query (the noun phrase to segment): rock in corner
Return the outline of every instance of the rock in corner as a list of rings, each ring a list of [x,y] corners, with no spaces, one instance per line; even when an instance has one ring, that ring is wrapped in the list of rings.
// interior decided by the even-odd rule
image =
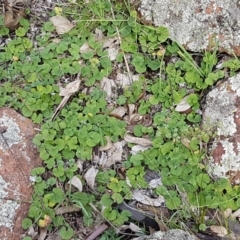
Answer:
[[[232,184],[240,184],[240,112],[240,74],[237,74],[218,86],[216,88],[209,92],[206,98],[206,104],[203,110],[203,128],[208,129],[216,128],[216,136],[213,142],[211,149],[209,149],[210,154],[209,171],[210,175],[216,178],[228,178]]]
[[[190,50],[196,52],[208,49],[208,50],[212,50],[218,45],[219,51],[223,51],[232,54],[234,53],[238,56],[240,56],[240,7],[239,0],[141,0],[140,3],[139,11],[144,19],[152,23],[156,26],[164,26],[168,28],[170,32],[170,38],[180,43]]]
[[[33,190],[31,186],[30,175],[31,171],[33,168],[41,165],[41,161],[38,155],[37,149],[33,145],[32,140],[36,132],[32,121],[22,116],[14,110],[7,108],[1,108],[0,111],[0,240],[17,240],[21,239],[21,235],[23,232],[21,225],[22,219],[25,217],[28,210],[31,199],[31,195]]]

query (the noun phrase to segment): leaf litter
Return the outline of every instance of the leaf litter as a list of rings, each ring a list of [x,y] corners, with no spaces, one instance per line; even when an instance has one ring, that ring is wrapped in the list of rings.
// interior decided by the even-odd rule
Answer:
[[[56,32],[60,35],[64,34],[68,32],[73,28],[74,28],[74,24],[69,21],[66,17],[60,16],[54,16],[50,18],[50,20],[53,24],[56,29]]]
[[[132,134],[126,133],[124,137],[124,141],[121,141],[114,143],[108,138],[106,146],[97,148],[101,153],[101,157],[95,155],[93,159],[96,162],[103,168],[109,168],[118,162],[122,162],[123,160],[124,147],[127,143],[136,144],[131,149],[130,153],[133,155],[146,150],[152,145],[152,141],[146,137],[141,138],[135,137]],[[128,104],[127,107],[120,107],[113,110],[109,115],[120,119],[124,119],[132,129],[137,124],[143,120],[146,117],[135,112],[137,107],[133,104]],[[119,71],[115,80],[105,77],[100,83],[101,89],[106,90],[108,98],[115,99],[112,89],[118,86],[125,87],[130,85],[131,81],[128,75]],[[52,120],[55,119],[61,110],[67,103],[72,95],[79,91],[81,81],[79,77],[76,80],[67,84],[65,87],[60,87],[60,91],[59,95],[63,97],[62,101],[57,108],[52,116]],[[119,46],[119,38],[104,38],[102,32],[97,32],[95,37],[98,35],[100,41],[106,49],[109,57],[111,61],[114,61],[118,52],[120,51]],[[56,31],[59,35],[69,32],[75,26],[66,17],[57,16],[50,19],[55,27]],[[133,199],[141,203],[152,206],[158,206],[164,202],[164,199],[158,199],[150,198],[147,193],[141,190],[136,190],[133,195]],[[98,170],[96,167],[92,166],[85,173],[84,178],[89,187],[94,191],[95,185],[95,181]],[[55,213],[58,215],[79,211],[80,207],[70,206],[63,206],[56,209]],[[80,179],[75,175],[68,183],[68,185],[72,185],[77,188],[80,193],[83,187]],[[181,112],[188,110],[190,106],[185,99],[178,103],[175,110]],[[12,15],[7,22],[12,24],[10,28],[17,26],[22,16],[20,13],[19,18],[13,15],[14,13],[10,11],[11,15]],[[226,232],[226,229],[213,226],[211,230],[220,236],[225,236]],[[155,188],[161,184],[161,178],[151,179],[152,183],[148,182],[150,187]],[[80,54],[91,50],[90,46],[86,43],[79,48]],[[84,171],[84,161],[78,159],[78,165],[80,172]],[[133,231],[139,231],[138,227],[134,226],[132,227],[130,222],[129,228]],[[133,81],[139,80],[139,75],[132,75]],[[45,232],[41,229],[42,239],[46,237]],[[11,23],[10,19],[14,19],[14,23]],[[236,212],[234,216],[238,217]],[[151,119],[149,119],[150,125],[151,123]]]
[[[89,168],[85,174],[84,177],[88,186],[93,190],[94,190],[95,184],[95,179],[97,174],[99,170],[97,169],[93,166]]]
[[[76,80],[67,84],[66,88],[60,87],[60,91],[59,95],[64,97],[59,105],[56,109],[51,119],[52,120],[54,120],[57,116],[61,110],[66,104],[72,95],[79,91],[80,86],[81,82],[79,75],[78,75]]]

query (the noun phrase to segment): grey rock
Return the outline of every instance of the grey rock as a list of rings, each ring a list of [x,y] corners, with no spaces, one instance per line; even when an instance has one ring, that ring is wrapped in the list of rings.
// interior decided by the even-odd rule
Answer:
[[[22,116],[14,110],[7,108],[0,108],[0,240],[19,240],[24,232],[22,228],[21,223],[27,212],[29,207],[29,202],[31,202],[31,196],[33,191],[32,184],[30,179],[31,171],[34,167],[40,166],[42,162],[38,155],[37,149],[33,145],[32,140],[36,133],[35,126],[32,121]]]
[[[131,239],[133,240],[197,240],[198,238],[191,234],[180,229],[172,229],[166,232],[163,232],[159,231],[149,236],[142,236],[137,238]]]
[[[207,49],[212,49],[216,46],[215,39],[219,44],[219,50],[227,52],[231,54],[233,50],[236,55],[240,56],[240,4],[238,0],[158,0],[142,0],[139,9],[138,9],[145,19],[152,22],[155,26],[166,26],[169,30],[171,39],[180,43],[189,49],[196,52]]]
[[[211,149],[209,149],[210,154],[208,166],[210,175],[216,178],[229,178],[232,184],[239,184],[240,182],[240,109],[240,74],[235,75],[237,76],[232,77],[209,92],[206,98],[206,103],[203,110],[203,118],[202,127],[208,131],[212,129],[216,129],[216,136],[213,142]]]

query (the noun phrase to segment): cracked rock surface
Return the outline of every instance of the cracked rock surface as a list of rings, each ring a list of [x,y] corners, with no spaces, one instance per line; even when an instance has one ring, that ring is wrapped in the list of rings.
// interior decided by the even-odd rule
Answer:
[[[12,109],[2,108],[0,110],[0,240],[19,240],[22,233],[21,223],[27,212],[31,198],[32,190],[30,178],[30,173],[33,168],[41,165],[41,161],[39,157],[36,149],[33,145],[32,140],[36,132],[32,121],[22,116]]]
[[[204,108],[203,121],[203,125],[206,129],[211,128],[216,128],[217,135],[214,140],[213,144],[210,150],[209,172],[213,177],[220,178],[222,177],[227,178],[234,184],[239,184],[240,182],[240,110],[240,73],[235,76],[230,78],[225,82],[221,84],[217,87],[208,93],[206,100],[206,104]]]
[[[145,19],[146,20],[151,22],[157,26],[166,26],[170,32],[170,36],[173,40],[177,41],[192,51],[197,52],[207,49],[214,49],[216,42],[219,44],[219,50],[232,54],[233,50],[236,55],[240,56],[240,5],[239,0],[160,0],[142,0],[138,10]]]

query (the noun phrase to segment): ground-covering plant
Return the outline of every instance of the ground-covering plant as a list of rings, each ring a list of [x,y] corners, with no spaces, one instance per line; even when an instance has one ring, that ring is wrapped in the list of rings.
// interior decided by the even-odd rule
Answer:
[[[102,218],[119,227],[130,219],[131,214],[128,210],[120,211],[117,206],[124,201],[132,200],[132,191],[137,188],[148,189],[149,185],[144,177],[147,169],[157,171],[161,177],[163,185],[152,191],[153,196],[162,195],[166,201],[166,207],[174,213],[166,223],[170,226],[181,226],[180,222],[194,220],[197,227],[204,229],[208,224],[204,218],[208,209],[217,209],[222,210],[229,208],[235,210],[240,207],[238,186],[232,187],[227,179],[214,180],[209,177],[205,164],[206,158],[206,146],[214,133],[208,129],[200,129],[201,115],[199,114],[201,97],[206,89],[224,76],[223,70],[215,68],[218,58],[216,51],[204,53],[196,59],[179,44],[168,39],[169,35],[167,28],[147,26],[140,22],[135,11],[128,2],[97,0],[86,5],[79,16],[81,5],[78,1],[65,7],[59,5],[58,14],[62,8],[62,14],[75,19],[76,25],[71,31],[55,38],[55,28],[51,22],[42,24],[41,33],[32,41],[28,37],[30,22],[24,18],[20,22],[20,27],[10,34],[7,28],[1,28],[0,35],[10,39],[0,50],[0,77],[1,81],[0,94],[0,105],[12,107],[42,126],[33,141],[38,148],[44,166],[36,168],[32,171],[34,192],[28,215],[21,224],[24,229],[32,227],[48,228],[49,232],[58,230],[62,239],[70,239],[76,236],[70,222],[62,214],[55,214],[58,207],[75,206],[81,208],[84,224],[89,227],[97,220],[93,213],[93,206],[102,211]],[[129,104],[136,104],[139,115],[151,114],[152,125],[135,124],[132,134],[138,137],[148,136],[152,142],[152,147],[135,155],[126,154],[121,164],[125,172],[125,178],[120,175],[115,167],[105,169],[95,164],[98,171],[95,181],[95,189],[90,191],[77,163],[79,159],[84,162],[84,167],[88,168],[93,162],[93,153],[100,146],[105,146],[108,138],[114,143],[124,138],[127,126],[126,122],[111,115],[111,109]],[[104,77],[110,77],[115,74],[120,65],[122,72],[128,72],[125,60],[127,58],[131,73],[140,74],[138,80],[126,87],[118,86],[121,90],[109,107],[105,92],[100,89],[100,83]],[[61,101],[59,86],[64,86],[75,79],[80,72],[81,84],[79,92],[73,95],[54,121],[50,120],[55,109]],[[94,32],[97,27],[107,38],[118,36],[121,40],[120,46],[115,62],[111,61],[101,41],[96,40]],[[176,112],[174,108],[186,95],[192,111],[187,114]],[[223,64],[223,68],[229,69],[232,76],[239,68],[239,61],[236,57]],[[82,192],[67,184],[74,176],[78,177],[84,187]],[[113,239],[106,233],[101,239]],[[86,51],[80,51],[84,44],[88,46]],[[1,17],[0,26],[4,25]],[[132,145],[128,144],[129,149]]]

